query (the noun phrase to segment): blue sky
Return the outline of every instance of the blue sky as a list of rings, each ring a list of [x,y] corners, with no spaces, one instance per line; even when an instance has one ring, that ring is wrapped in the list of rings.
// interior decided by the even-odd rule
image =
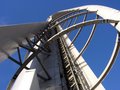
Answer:
[[[76,7],[84,5],[95,4],[103,5],[107,6],[120,10],[120,0],[0,0],[0,25],[6,25],[15,24],[28,23],[45,21],[50,15],[60,10]],[[93,70],[98,77],[102,71],[107,63],[112,50],[114,45],[115,37],[115,31],[110,30],[113,29],[111,26],[107,25],[101,25],[96,32],[95,37],[97,38],[93,38],[93,39],[90,45],[87,50],[83,55],[86,60]],[[106,78],[103,83],[104,87],[105,85],[106,90],[119,90],[120,88],[119,84],[120,82],[120,69],[119,71],[120,66],[120,62],[119,60],[120,56],[119,54],[117,60],[110,73]],[[0,90],[5,90],[9,81],[12,77],[13,73],[14,73],[18,66],[8,60],[5,61],[1,63],[0,64]],[[80,44],[76,44],[77,47]],[[105,31],[104,32],[104,33],[101,32]],[[92,56],[91,54],[92,52]]]

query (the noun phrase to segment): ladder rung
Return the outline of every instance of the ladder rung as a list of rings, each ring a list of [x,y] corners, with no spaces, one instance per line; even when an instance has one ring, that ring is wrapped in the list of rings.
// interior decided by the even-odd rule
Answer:
[[[71,65],[69,63],[67,66],[64,67],[67,68]]]
[[[69,87],[73,87],[76,83],[74,83]]]
[[[68,58],[66,56],[62,59],[66,60]]]
[[[65,73],[69,74],[71,70],[69,70]]]
[[[73,78],[72,74],[68,79],[69,80],[71,80]]]

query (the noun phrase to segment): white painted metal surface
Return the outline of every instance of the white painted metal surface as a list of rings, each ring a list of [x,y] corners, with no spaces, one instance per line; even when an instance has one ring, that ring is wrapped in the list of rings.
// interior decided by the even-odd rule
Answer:
[[[37,75],[36,74],[36,70],[34,69],[28,70],[24,69],[20,74],[19,76],[14,83],[11,89],[12,90],[40,90],[38,79]]]
[[[90,88],[97,82],[97,78],[87,63],[82,56],[80,56],[77,61],[77,65],[78,64],[80,69],[80,73],[82,73],[87,81],[88,84]],[[78,51],[73,44],[72,45],[69,50],[70,50],[71,54],[72,54],[74,59],[76,59],[78,57],[79,53]],[[66,42],[68,47],[69,47],[70,43],[71,45],[71,40],[66,36],[68,35],[65,35],[63,36]],[[105,89],[102,85],[101,83],[95,90],[105,90]],[[59,26],[57,26],[57,28],[59,31],[63,31],[63,29]]]
[[[46,27],[48,23],[46,22],[40,22],[40,23],[24,24],[18,25],[2,26],[0,28],[0,61],[1,61],[7,58],[7,55],[12,54],[15,50],[17,46],[18,48],[18,43],[19,43],[23,42],[23,44],[26,37],[30,37],[36,33],[40,32],[41,31]]]
[[[86,6],[82,6],[74,8],[64,10],[60,11],[59,12],[52,15],[53,20],[55,18],[57,18],[61,16],[66,13],[67,12],[69,12],[79,10],[84,10],[93,11],[97,11],[97,14],[103,18],[105,19],[109,19],[113,20],[120,21],[120,11],[112,8],[100,5],[84,5]],[[119,22],[115,28],[120,32],[120,24]],[[60,16],[58,16],[59,14]]]

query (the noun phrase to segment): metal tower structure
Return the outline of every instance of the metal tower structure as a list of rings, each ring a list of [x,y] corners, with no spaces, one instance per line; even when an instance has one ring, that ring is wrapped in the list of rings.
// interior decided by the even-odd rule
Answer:
[[[120,33],[120,22],[119,24],[120,18],[120,12],[117,10],[108,7],[96,5],[86,5],[88,6],[83,6],[75,8],[60,11],[52,15],[48,18],[46,22],[27,24],[20,25],[6,26],[0,27],[0,57],[1,61],[6,59],[7,58],[8,58],[15,63],[19,65],[19,67],[10,82],[7,89],[10,90],[65,90],[105,90],[105,89],[101,83],[107,75],[109,72],[116,58],[119,51],[120,41],[119,43]],[[101,24],[105,24],[107,23],[111,25],[115,28],[116,28],[116,40],[113,52],[108,63],[100,77],[98,79],[96,76],[82,56],[82,55],[88,46],[95,32],[97,25]],[[80,49],[80,53],[74,45],[74,43],[82,31],[84,27],[90,27],[88,26],[92,27],[91,32],[85,44],[81,50]],[[78,31],[75,36],[72,40],[69,39],[69,35],[76,30]],[[21,49],[25,49],[27,51],[23,61],[22,59],[23,55]],[[12,55],[15,51],[18,55],[18,60],[13,57]]]

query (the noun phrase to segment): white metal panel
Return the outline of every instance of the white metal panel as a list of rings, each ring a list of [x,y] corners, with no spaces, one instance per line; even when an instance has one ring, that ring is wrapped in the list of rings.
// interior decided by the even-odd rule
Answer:
[[[34,34],[41,31],[46,27],[48,23],[46,22],[42,22],[40,23],[24,24],[18,25],[2,26],[0,28],[0,61],[1,61],[7,57],[6,54],[10,54],[14,52],[15,51],[17,46],[18,46],[18,43],[23,42],[24,42],[24,41],[26,37],[30,37]]]
[[[35,69],[27,70],[24,69],[17,78],[12,87],[11,90],[40,90],[38,79],[37,75],[36,74],[36,70]]]

